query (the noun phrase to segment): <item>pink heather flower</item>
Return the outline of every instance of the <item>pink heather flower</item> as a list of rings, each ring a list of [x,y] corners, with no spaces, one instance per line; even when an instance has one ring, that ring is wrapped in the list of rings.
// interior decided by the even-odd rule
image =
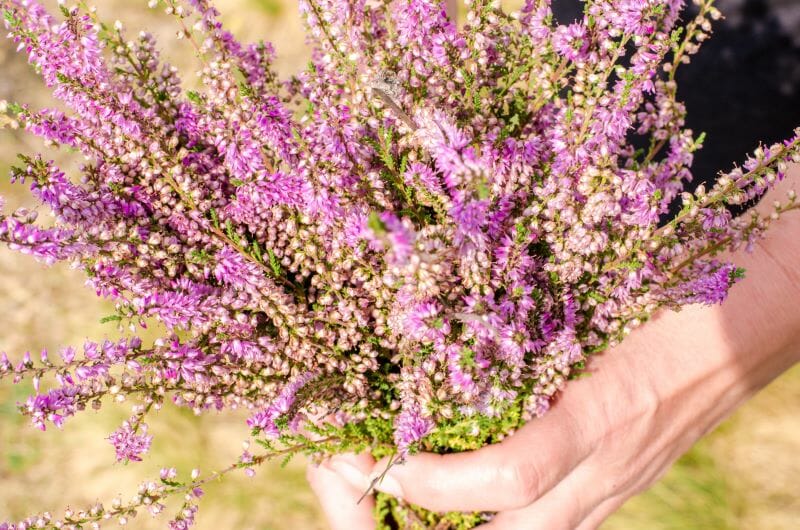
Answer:
[[[385,212],[380,215],[380,219],[386,229],[386,235],[389,245],[388,251],[389,262],[395,265],[401,265],[407,262],[414,250],[415,235],[411,223],[407,220],[402,220],[390,212]]]
[[[431,343],[442,339],[450,333],[450,322],[441,316],[442,306],[437,302],[428,301],[419,303],[407,308],[402,321],[402,333],[406,334],[414,340],[423,343]]]
[[[306,372],[294,378],[290,383],[285,385],[275,399],[266,408],[252,416],[247,421],[248,426],[269,438],[277,438],[281,432],[275,422],[279,418],[287,413],[291,408],[295,402],[298,392],[307,384],[319,375],[313,372]]]
[[[422,189],[431,194],[438,195],[444,193],[441,178],[434,173],[434,171],[427,166],[418,162],[414,162],[409,165],[404,175],[404,180],[406,184],[410,186],[421,185]]]
[[[586,27],[581,23],[575,23],[556,27],[553,37],[553,48],[560,54],[572,61],[578,61],[586,58],[587,52],[589,48],[589,42],[587,38],[587,34]]]
[[[724,208],[704,208],[699,211],[703,219],[702,224],[702,228],[709,231],[714,229],[719,230],[723,229],[727,226],[731,219],[731,214],[729,210]]]
[[[669,297],[677,303],[682,305],[698,303],[706,305],[712,305],[724,301],[732,284],[741,278],[734,264],[711,261],[703,263],[699,263],[693,267],[702,271],[698,277],[683,283],[669,291]]]
[[[147,430],[147,425],[143,423],[139,425],[137,431],[126,421],[122,426],[111,434],[108,439],[115,449],[117,461],[123,462],[132,461],[142,461],[142,455],[149,451],[153,436],[146,434]]]
[[[43,431],[46,430],[46,421],[52,422],[56,427],[61,428],[66,418],[78,411],[78,396],[82,388],[72,385],[68,385],[48,391],[44,394],[37,394],[28,398],[24,405],[26,413],[30,416],[31,422],[34,426]]]
[[[410,404],[404,406],[399,414],[395,417],[394,426],[394,440],[398,450],[398,454],[401,459],[407,455],[412,445],[423,439],[426,435],[432,431],[435,426],[434,422],[430,418],[423,415],[418,404]]]

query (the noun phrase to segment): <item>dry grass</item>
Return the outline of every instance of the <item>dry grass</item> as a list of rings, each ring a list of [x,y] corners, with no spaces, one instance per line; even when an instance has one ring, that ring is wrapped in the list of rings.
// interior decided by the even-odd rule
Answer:
[[[658,485],[630,502],[603,527],[607,530],[669,529],[748,530],[795,530],[800,520],[800,497],[796,493],[800,462],[796,455],[800,448],[800,366],[778,380],[686,455]],[[162,464],[176,465],[186,472],[195,466],[207,470],[223,467],[237,456],[240,442],[248,435],[242,417],[208,415],[198,419],[186,411],[171,408],[158,414],[151,423],[157,436],[151,456],[143,463],[124,467],[113,463],[113,448],[103,439],[126,416],[126,407],[108,407],[98,413],[86,413],[68,423],[63,431],[34,432],[15,412],[15,402],[25,397],[27,388],[0,385],[0,520],[46,509],[57,511],[67,503],[76,506],[133,492],[138,483],[155,475]],[[116,331],[97,322],[111,310],[82,286],[81,274],[62,267],[44,268],[3,248],[0,253],[0,351],[20,352],[80,343],[87,337],[116,336]],[[303,479],[300,460],[283,469],[276,465],[264,466],[253,480],[239,474],[209,488],[209,496],[202,503],[198,529],[315,529],[324,527],[315,502]],[[307,61],[294,4],[285,0],[218,0],[229,28],[244,39],[264,38],[275,42],[279,56],[278,68],[284,73],[298,70]],[[5,42],[0,47],[0,99],[23,100],[39,105],[47,104],[47,95]],[[145,1],[97,0],[102,15],[126,21],[132,31],[145,27],[171,44],[174,27],[168,18],[144,9]],[[29,137],[4,133],[0,137],[0,174],[6,174],[15,152],[40,149]],[[180,42],[165,53],[174,63],[190,67],[192,54]],[[10,207],[25,203],[26,194],[19,187],[12,189],[7,182],[0,182],[0,194],[9,198]],[[143,516],[132,525],[141,529],[163,527],[163,521]]]

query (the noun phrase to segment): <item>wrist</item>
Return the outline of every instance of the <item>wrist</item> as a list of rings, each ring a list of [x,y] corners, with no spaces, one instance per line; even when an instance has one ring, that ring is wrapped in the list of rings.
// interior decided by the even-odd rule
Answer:
[[[791,211],[774,221],[763,240],[759,240],[751,253],[741,250],[724,257],[747,271],[744,279],[731,288],[728,299],[719,306],[687,306],[677,313],[664,312],[647,324],[657,336],[658,349],[663,355],[651,369],[658,396],[697,417],[705,415],[710,429],[742,403],[800,360],[800,314],[797,304],[800,299],[800,276],[796,266],[800,261],[800,211]],[[769,212],[775,200],[785,200],[786,192],[800,182],[800,166],[795,166],[784,181],[766,196],[759,207],[762,213]],[[663,373],[675,375],[663,378]]]

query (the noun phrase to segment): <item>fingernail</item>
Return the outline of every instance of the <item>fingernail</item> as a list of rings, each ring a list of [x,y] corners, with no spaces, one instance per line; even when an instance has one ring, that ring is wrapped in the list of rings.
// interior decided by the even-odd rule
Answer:
[[[382,492],[393,496],[394,497],[401,499],[403,498],[403,491],[399,481],[387,472],[382,478],[380,473],[374,473],[370,478],[370,482],[374,481],[374,485],[375,489]]]
[[[370,482],[367,475],[354,466],[340,459],[333,458],[329,463],[330,468],[348,482],[352,486],[360,491],[365,491],[368,489]]]

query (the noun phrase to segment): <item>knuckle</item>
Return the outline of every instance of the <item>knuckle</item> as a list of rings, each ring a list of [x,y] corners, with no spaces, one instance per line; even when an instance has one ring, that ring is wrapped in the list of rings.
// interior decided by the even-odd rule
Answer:
[[[511,509],[520,508],[529,505],[539,497],[539,480],[537,470],[531,465],[525,462],[510,462],[503,465],[498,469],[499,477],[499,481],[503,486],[505,490],[505,505],[500,509]]]

